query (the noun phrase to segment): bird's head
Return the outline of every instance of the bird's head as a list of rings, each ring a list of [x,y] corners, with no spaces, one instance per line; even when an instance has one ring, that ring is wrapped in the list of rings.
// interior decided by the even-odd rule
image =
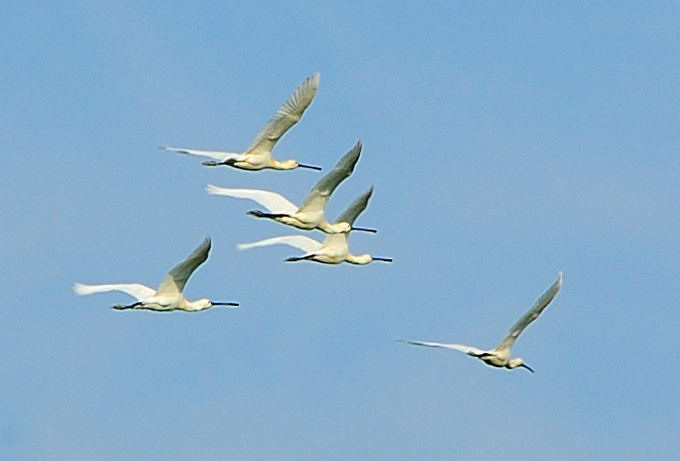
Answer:
[[[337,222],[329,226],[334,233],[346,233],[352,231],[361,231],[366,232],[377,233],[376,229],[360,227],[356,227],[351,224],[347,222],[341,221],[342,222]]]
[[[353,264],[361,265],[365,265],[370,263],[374,261],[391,262],[394,260],[389,258],[373,256],[369,254],[363,254],[361,255],[355,255],[357,256],[350,255],[347,260],[349,262]]]
[[[513,369],[518,367],[522,367],[525,368],[534,374],[534,370],[530,367],[524,363],[522,358],[517,357],[512,359],[508,362],[507,367],[509,369]]]
[[[332,232],[335,233],[345,233],[349,232],[352,228],[352,227],[349,223],[345,222],[336,222],[338,223],[330,224],[329,226]]]
[[[191,303],[192,310],[196,311],[200,311],[208,309],[214,306],[227,306],[232,307],[239,306],[239,303],[227,302],[222,302],[212,301],[206,298],[202,298]]]
[[[291,159],[292,160],[288,160],[277,162],[275,169],[287,170],[299,168],[304,168],[317,170],[321,170],[320,167],[303,164]]]

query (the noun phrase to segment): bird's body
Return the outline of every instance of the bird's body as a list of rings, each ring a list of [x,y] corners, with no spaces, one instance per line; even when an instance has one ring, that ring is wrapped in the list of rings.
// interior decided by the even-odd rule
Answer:
[[[283,224],[305,230],[318,229],[328,234],[339,233],[351,230],[351,225],[343,221],[331,224],[324,218],[324,212],[326,205],[332,194],[339,184],[351,175],[358,160],[362,149],[361,141],[357,141],[354,147],[341,158],[333,169],[318,181],[304,200],[302,205],[298,207],[280,194],[263,190],[249,189],[231,189],[208,185],[206,189],[209,194],[250,199],[264,206],[268,211],[252,210],[248,214],[255,217],[272,219]],[[354,228],[354,230],[376,231],[370,229],[360,228]]]
[[[272,157],[272,150],[279,139],[295,124],[300,120],[304,112],[311,103],[315,96],[319,85],[320,75],[318,72],[308,78],[297,88],[286,102],[281,105],[275,114],[262,128],[246,151],[241,153],[192,149],[163,146],[162,149],[190,155],[196,155],[213,159],[202,163],[207,166],[215,166],[222,165],[229,166],[239,169],[253,171],[266,169],[287,170],[298,168],[307,168],[319,170],[322,168],[299,163],[295,160],[278,161]]]
[[[308,260],[326,264],[339,264],[343,262],[360,265],[364,265],[374,261],[392,262],[391,258],[376,257],[369,254],[354,255],[349,252],[349,233],[356,218],[366,207],[372,193],[372,188],[355,200],[339,218],[337,222],[348,223],[350,230],[340,233],[329,233],[323,242],[319,242],[311,238],[301,235],[294,235],[271,238],[251,243],[237,245],[240,250],[279,244],[285,244],[305,251],[304,255],[297,257],[290,257],[286,261],[291,262],[295,261]]]
[[[238,303],[228,303],[214,302],[205,298],[194,301],[188,301],[183,294],[184,287],[191,274],[207,259],[211,246],[210,238],[206,238],[199,247],[194,250],[191,255],[174,267],[165,277],[157,290],[141,284],[135,283],[91,285],[76,283],[73,288],[76,294],[83,295],[113,291],[121,291],[137,299],[137,302],[129,305],[116,305],[112,307],[117,310],[134,309],[142,309],[162,312],[167,311],[180,310],[189,312],[202,311],[218,305],[233,306],[238,306]]]
[[[530,310],[523,315],[514,325],[496,348],[489,350],[480,349],[473,346],[458,344],[404,340],[400,341],[415,345],[450,349],[461,351],[472,357],[478,358],[486,364],[494,367],[512,369],[519,367],[523,367],[532,372],[534,371],[524,363],[523,359],[519,357],[511,358],[511,350],[517,338],[530,323],[533,322],[550,303],[558,293],[562,285],[563,279],[561,271],[556,280],[551,286],[535,303]]]

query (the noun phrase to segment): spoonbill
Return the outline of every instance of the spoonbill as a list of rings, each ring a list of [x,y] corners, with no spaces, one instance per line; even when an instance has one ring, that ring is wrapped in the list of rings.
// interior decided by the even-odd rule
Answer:
[[[350,230],[340,233],[332,233],[327,235],[323,243],[302,235],[293,235],[271,238],[251,243],[237,245],[237,248],[241,250],[277,244],[284,244],[298,248],[307,253],[299,257],[289,257],[284,261],[291,262],[305,260],[309,260],[327,264],[339,264],[343,262],[360,265],[368,264],[374,261],[392,262],[392,258],[375,257],[369,254],[356,255],[350,254],[348,241]],[[366,208],[373,190],[372,186],[368,191],[360,196],[339,216],[338,221],[352,225],[357,216]]]
[[[341,158],[333,169],[319,180],[308,194],[299,208],[280,194],[263,190],[247,189],[232,189],[209,185],[205,188],[209,194],[220,195],[253,200],[265,207],[270,212],[265,212],[257,210],[248,212],[248,214],[255,217],[272,219],[281,223],[299,228],[304,230],[319,229],[328,234],[345,232],[352,230],[378,232],[374,229],[352,227],[349,223],[342,221],[332,224],[326,221],[324,214],[324,210],[331,195],[340,183],[351,175],[359,158],[362,147],[360,140]]]
[[[443,348],[457,350],[463,352],[472,357],[480,359],[486,364],[494,367],[512,369],[519,367],[527,368],[532,374],[534,370],[524,363],[523,359],[519,357],[511,358],[511,350],[514,343],[518,337],[528,325],[536,319],[555,297],[561,288],[563,280],[562,272],[559,272],[556,280],[525,314],[515,323],[501,342],[499,346],[491,350],[483,350],[472,346],[457,344],[403,340],[399,341],[414,345]]]
[[[301,83],[286,102],[282,104],[274,115],[262,128],[245,152],[240,153],[200,150],[164,146],[160,148],[184,154],[194,155],[212,158],[213,160],[205,161],[202,165],[211,166],[225,165],[244,170],[260,170],[264,169],[287,170],[302,168],[321,170],[320,167],[303,164],[293,160],[278,161],[272,158],[272,150],[279,139],[294,125],[300,120],[304,112],[311,103],[315,96],[319,85],[320,75],[317,71]]]
[[[206,238],[187,258],[172,268],[162,281],[157,291],[139,283],[89,285],[76,283],[73,287],[75,294],[84,295],[112,291],[121,291],[128,294],[137,299],[137,302],[129,305],[116,305],[112,307],[117,310],[134,309],[143,309],[162,312],[176,310],[191,312],[202,311],[215,306],[238,306],[238,303],[228,302],[215,302],[205,298],[194,301],[188,301],[183,295],[184,286],[191,275],[207,259],[211,246],[211,238]]]

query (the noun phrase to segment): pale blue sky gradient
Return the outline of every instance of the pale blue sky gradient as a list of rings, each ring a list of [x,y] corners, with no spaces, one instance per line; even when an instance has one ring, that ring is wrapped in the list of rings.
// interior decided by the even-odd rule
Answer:
[[[336,2],[168,2],[164,4],[6,1],[0,5],[0,140],[4,154],[0,177],[0,246],[3,296],[0,314],[0,459],[54,459],[382,459],[475,460],[674,459],[680,449],[680,375],[675,358],[680,343],[680,243],[680,6],[675,2],[546,3],[542,2]],[[315,171],[257,172],[202,168],[200,160],[157,150],[160,145],[237,150],[246,148],[258,130],[303,79],[320,70],[320,91],[301,121],[277,145],[276,155],[330,168],[360,137],[365,147],[354,174],[338,188],[327,209],[332,218],[371,184],[374,198],[356,224],[380,229],[378,235],[352,234],[353,251],[395,257],[395,263],[355,267],[281,262],[297,251],[282,246],[238,252],[235,244],[290,233],[292,229],[246,216],[251,203],[206,195],[204,185],[271,189],[298,202],[320,176]],[[155,286],[170,267],[190,253],[207,234],[214,238],[212,255],[187,284],[187,296],[240,301],[240,310],[215,309],[198,314],[113,311],[109,306],[128,300],[120,293],[76,297],[71,284],[136,281]],[[537,373],[491,369],[456,352],[412,347],[393,341],[398,338],[460,342],[491,348],[552,281],[561,269],[565,285],[556,300],[516,343],[515,350]]]

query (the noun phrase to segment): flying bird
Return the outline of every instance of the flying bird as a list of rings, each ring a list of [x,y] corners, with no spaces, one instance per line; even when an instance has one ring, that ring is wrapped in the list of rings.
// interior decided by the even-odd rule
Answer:
[[[328,234],[322,243],[302,235],[292,235],[272,238],[245,244],[241,244],[236,247],[241,250],[278,244],[285,244],[299,249],[306,252],[303,256],[286,258],[287,262],[309,260],[327,264],[339,264],[343,262],[360,265],[368,264],[374,261],[392,262],[392,258],[379,257],[368,254],[354,255],[349,252],[349,230],[344,232]],[[366,207],[373,191],[372,187],[358,198],[338,217],[338,222],[346,223],[351,227],[355,219]]]
[[[339,221],[333,224],[329,223],[324,216],[324,210],[331,195],[340,183],[351,175],[359,158],[362,147],[361,141],[357,141],[353,148],[343,156],[332,170],[319,180],[308,194],[299,208],[280,194],[263,190],[247,189],[231,189],[208,185],[206,189],[209,194],[249,199],[255,201],[266,208],[268,212],[256,210],[247,213],[255,217],[272,219],[281,223],[305,230],[318,229],[329,234],[346,232],[353,230],[377,232],[373,229],[355,227],[344,221]]]
[[[555,297],[561,288],[563,280],[562,274],[560,271],[556,280],[525,314],[515,323],[497,347],[491,350],[483,350],[472,346],[457,344],[403,340],[399,341],[414,345],[443,348],[457,350],[463,352],[472,357],[480,359],[486,364],[495,367],[511,369],[522,367],[528,369],[533,374],[534,370],[524,363],[523,359],[519,357],[511,358],[511,350],[514,343],[518,337],[530,323],[537,319],[542,312],[550,303]]]
[[[128,305],[116,305],[112,307],[117,310],[134,309],[143,309],[155,311],[165,311],[180,310],[191,312],[206,310],[214,306],[238,306],[238,303],[228,302],[215,302],[205,298],[194,301],[188,301],[183,295],[184,286],[191,275],[207,259],[211,246],[211,238],[206,238],[187,258],[172,268],[162,281],[157,291],[139,283],[89,285],[76,283],[73,287],[75,294],[84,295],[112,291],[120,291],[128,294],[137,299],[135,303]]]
[[[315,97],[319,85],[320,75],[317,71],[301,83],[286,102],[282,104],[274,115],[262,128],[246,151],[242,153],[238,153],[218,151],[211,151],[162,146],[161,149],[192,155],[208,157],[214,160],[205,161],[202,165],[211,166],[225,165],[244,170],[259,170],[266,169],[287,170],[299,168],[305,168],[321,170],[320,167],[302,164],[294,160],[279,161],[272,158],[272,150],[279,139],[294,125],[300,120],[304,112]]]

